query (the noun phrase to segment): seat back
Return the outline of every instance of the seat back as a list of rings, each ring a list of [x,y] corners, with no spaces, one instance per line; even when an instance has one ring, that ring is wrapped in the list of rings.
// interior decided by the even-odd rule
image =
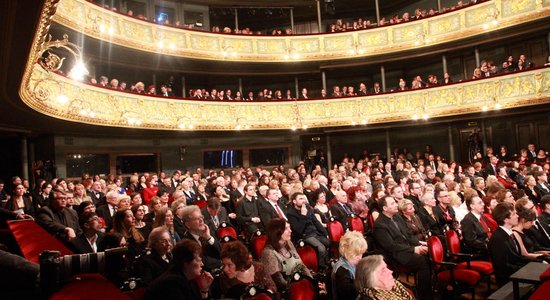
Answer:
[[[336,243],[340,241],[341,237],[345,234],[344,229],[341,223],[331,218],[330,222],[327,225],[329,236],[330,241]]]
[[[447,242],[448,248],[451,254],[458,253],[462,252],[461,251],[461,246],[460,239],[456,231],[452,229],[448,229],[445,234]]]
[[[198,206],[198,207],[202,209],[202,208],[206,207],[207,204],[205,200],[201,199],[197,199],[193,204]]]
[[[437,263],[445,261],[444,260],[444,249],[442,244],[438,236],[433,235],[429,237],[427,242],[428,244],[428,253],[432,261]]]
[[[262,255],[262,252],[267,242],[267,235],[262,235],[264,234],[256,235],[256,234],[252,237],[251,242],[252,254],[255,259],[260,259]]]
[[[225,223],[222,223],[220,227],[218,228],[217,232],[217,236],[220,241],[235,240],[237,240],[238,236],[236,231],[233,227],[229,226]]]
[[[349,218],[349,226],[350,230],[359,232],[364,233],[364,225],[363,221],[360,217],[356,216],[354,216]]]
[[[39,263],[39,254],[45,250],[55,250],[60,252],[61,256],[74,254],[73,252],[66,247],[63,243],[58,240],[37,224],[32,220],[19,220],[15,221],[8,221],[8,225],[16,241],[19,246],[24,257],[32,262]]]
[[[289,300],[309,300],[316,299],[316,291],[313,285],[310,280],[305,278],[291,283],[289,289]]]
[[[310,246],[305,244],[302,240],[298,242],[298,246],[296,249],[302,261],[306,267],[315,273],[318,271],[318,259],[317,254],[314,248]]]

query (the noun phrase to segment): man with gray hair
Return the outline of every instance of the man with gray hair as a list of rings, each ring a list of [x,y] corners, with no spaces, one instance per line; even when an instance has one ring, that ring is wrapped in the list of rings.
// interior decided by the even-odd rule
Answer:
[[[209,226],[206,225],[204,221],[204,217],[199,207],[195,205],[191,205],[183,208],[182,215],[184,224],[187,229],[182,238],[183,239],[188,239],[196,242],[200,244],[202,248],[204,267],[208,272],[221,266],[221,259],[220,257],[221,247],[219,242],[215,236],[215,234],[211,234]]]
[[[114,190],[109,192],[106,195],[106,202],[108,203],[97,208],[96,212],[98,216],[104,219],[107,229],[110,229],[112,225],[113,218],[117,210],[118,202],[118,195],[119,195],[117,191]]]

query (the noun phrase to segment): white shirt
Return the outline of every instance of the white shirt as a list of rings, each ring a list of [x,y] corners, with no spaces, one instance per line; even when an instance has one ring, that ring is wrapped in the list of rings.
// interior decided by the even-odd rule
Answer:
[[[285,220],[288,220],[286,216],[282,210],[278,205],[277,203],[274,203],[270,201],[268,201],[276,212],[279,211],[280,211],[282,215]]]

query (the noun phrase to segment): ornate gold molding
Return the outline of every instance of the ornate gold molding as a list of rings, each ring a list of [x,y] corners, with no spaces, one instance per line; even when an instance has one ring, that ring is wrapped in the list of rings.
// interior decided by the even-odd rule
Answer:
[[[530,71],[427,89],[362,97],[309,100],[261,102],[241,102],[201,101],[152,97],[106,89],[82,83],[46,70],[38,64],[30,63],[32,66],[29,78],[21,88],[20,93],[25,103],[36,111],[59,119],[96,125],[167,130],[261,130],[344,126],[402,121],[417,118],[450,116],[492,110],[550,103],[550,68],[537,69]]]
[[[250,36],[218,34],[160,26],[107,10],[83,0],[61,0],[57,11],[53,17],[54,21],[92,37],[108,42],[143,51],[199,59],[265,62],[303,61],[329,60],[371,56],[421,48],[475,36],[534,20],[548,18],[550,11],[548,0],[494,0],[426,19],[390,26],[359,31],[331,34],[280,36]]]

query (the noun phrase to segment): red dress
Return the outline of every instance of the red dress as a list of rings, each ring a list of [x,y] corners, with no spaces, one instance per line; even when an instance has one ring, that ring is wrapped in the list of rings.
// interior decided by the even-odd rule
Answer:
[[[157,195],[158,187],[149,187],[147,188],[146,188],[141,191],[141,195],[143,200],[143,203],[148,206],[150,202],[151,198]]]

